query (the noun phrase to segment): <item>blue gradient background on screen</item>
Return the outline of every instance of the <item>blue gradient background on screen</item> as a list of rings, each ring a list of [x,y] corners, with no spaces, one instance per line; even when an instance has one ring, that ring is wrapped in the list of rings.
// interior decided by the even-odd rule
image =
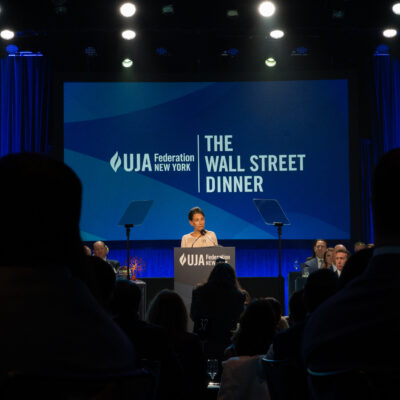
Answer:
[[[117,224],[131,200],[155,200],[144,223],[133,230],[134,239],[150,240],[177,239],[192,230],[187,221],[187,211],[194,206],[200,206],[206,213],[207,228],[214,231],[219,239],[260,239],[277,238],[276,227],[265,225],[253,203],[252,198],[278,199],[291,224],[283,229],[285,239],[312,239],[319,236],[328,239],[346,239],[350,236],[348,121],[348,81],[343,79],[260,82],[156,82],[104,83],[72,82],[64,84],[64,161],[75,170],[84,184],[81,225],[83,240],[125,240],[125,230]],[[174,171],[165,172],[153,171],[127,172],[121,167],[115,172],[109,162],[116,152],[122,157],[124,153],[149,154],[153,163],[153,154],[194,154],[197,160],[189,165],[192,170],[178,173]],[[263,177],[263,193],[206,193],[205,188],[205,176],[258,175]],[[249,172],[249,156],[261,154],[306,154],[303,171],[283,171]],[[241,156],[241,166],[248,172],[207,173],[204,159],[206,155]],[[204,135],[232,135],[233,152],[207,153]],[[200,194],[198,190],[197,136],[200,140]]]

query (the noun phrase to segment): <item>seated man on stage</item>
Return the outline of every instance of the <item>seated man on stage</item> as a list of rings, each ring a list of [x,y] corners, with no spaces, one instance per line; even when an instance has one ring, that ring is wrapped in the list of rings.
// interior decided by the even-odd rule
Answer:
[[[94,243],[93,248],[93,254],[107,262],[113,269],[116,274],[120,268],[120,264],[119,262],[120,261],[107,259],[107,254],[108,256],[109,249],[105,244],[105,243],[101,241],[98,241]]]
[[[327,250],[327,242],[323,239],[318,239],[314,241],[313,252],[313,257],[309,260],[308,260],[300,266],[302,270],[306,268],[307,268],[308,273],[310,273],[319,269],[323,267],[324,263],[324,259],[323,259],[325,251]]]
[[[190,225],[195,229],[190,233],[183,236],[181,242],[181,248],[206,247],[211,247],[218,246],[218,242],[215,233],[204,229],[205,225],[205,217],[204,213],[201,208],[197,207],[193,207],[189,212],[188,217]]]
[[[340,276],[344,266],[348,259],[350,255],[348,251],[346,250],[340,249],[335,252],[335,263],[336,269],[335,273],[336,273],[339,278]]]

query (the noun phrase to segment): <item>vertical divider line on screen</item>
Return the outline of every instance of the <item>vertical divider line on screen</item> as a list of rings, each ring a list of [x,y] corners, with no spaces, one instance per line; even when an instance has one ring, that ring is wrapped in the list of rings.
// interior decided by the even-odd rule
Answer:
[[[197,153],[198,175],[198,193],[200,193],[200,152],[199,139],[199,135],[197,135]]]

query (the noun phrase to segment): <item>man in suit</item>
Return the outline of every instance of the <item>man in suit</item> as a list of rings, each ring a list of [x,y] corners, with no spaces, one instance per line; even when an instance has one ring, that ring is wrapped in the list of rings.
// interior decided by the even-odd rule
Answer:
[[[107,257],[109,250],[108,246],[106,246],[104,242],[100,241],[98,241],[94,243],[93,248],[93,254],[107,262],[113,269],[116,275],[120,267],[120,265],[119,261],[107,259]]]
[[[314,241],[313,250],[313,256],[312,258],[301,265],[301,270],[308,273],[309,274],[323,267],[323,260],[324,254],[327,249],[327,244],[326,240],[322,239],[317,239]]]
[[[338,277],[340,277],[344,266],[346,263],[349,257],[349,253],[347,250],[339,249],[335,251],[335,263],[336,271],[334,270]],[[331,268],[332,270],[334,269],[332,268]]]
[[[400,147],[385,154],[378,163],[375,170],[372,188],[372,202],[374,221],[375,247],[373,255],[368,265],[359,277],[352,280],[341,290],[317,309],[310,317],[304,332],[303,349],[303,356],[306,366],[314,371],[355,370],[393,371],[398,367],[400,327],[400,309],[398,305],[400,287],[400,210],[398,206],[397,181],[400,174]],[[377,379],[384,379],[390,375],[379,375]],[[386,383],[376,387],[387,387]]]

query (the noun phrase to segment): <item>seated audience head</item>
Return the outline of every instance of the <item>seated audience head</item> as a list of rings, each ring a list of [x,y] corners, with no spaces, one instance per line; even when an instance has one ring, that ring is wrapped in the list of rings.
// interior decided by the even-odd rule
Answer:
[[[400,245],[400,210],[396,183],[400,173],[400,148],[396,148],[384,154],[378,162],[374,171],[372,185],[372,203],[374,226],[375,243],[377,246],[388,245]]]
[[[8,155],[0,159],[0,180],[7,193],[0,197],[0,209],[2,213],[0,237],[0,246],[3,265],[21,265],[40,266],[57,263],[69,265],[73,268],[82,262],[84,253],[83,244],[80,236],[79,225],[82,187],[80,181],[74,172],[63,163],[47,156],[30,153]]]
[[[91,249],[87,246],[85,244],[84,249],[85,255],[90,256],[92,255],[92,253]]]
[[[175,291],[164,289],[156,295],[150,304],[147,316],[148,322],[164,327],[171,334],[179,334],[187,331],[188,316],[186,308],[182,299]]]
[[[282,308],[281,304],[276,298],[272,297],[266,297],[264,300],[268,302],[271,306],[275,316],[276,325],[279,323],[282,316]]]
[[[289,303],[289,316],[291,325],[292,325],[304,320],[306,316],[307,312],[304,301],[304,289],[300,289],[300,290],[294,292],[290,298]]]
[[[111,266],[103,260],[97,257],[85,256],[80,277],[87,286],[92,294],[100,305],[109,312],[110,307],[110,303],[114,292],[116,276]]]
[[[107,247],[103,241],[98,241],[93,244],[93,254],[98,257],[102,259],[106,259],[107,256],[109,251],[108,247]]]
[[[363,249],[367,248],[367,244],[363,242],[359,241],[354,244],[354,252],[357,252]]]
[[[238,331],[234,335],[232,340],[235,346],[237,354],[250,356],[267,353],[273,337],[275,333],[276,323],[276,317],[270,301],[263,299],[258,299],[250,302],[246,309],[240,317],[240,323]]]
[[[330,266],[334,263],[333,257],[335,253],[335,252],[334,248],[330,247],[325,251],[324,255],[323,260],[324,258],[324,267],[326,268]]]
[[[141,299],[141,291],[138,285],[132,281],[124,280],[117,280],[115,283],[115,287],[111,305],[113,314],[120,318],[135,319],[139,319],[139,310]]]
[[[342,244],[338,244],[334,246],[334,250],[335,252],[339,250],[343,250],[347,251],[347,248]]]
[[[325,252],[328,246],[326,240],[322,239],[317,239],[314,241],[313,248],[313,257],[316,257],[322,259]]]
[[[347,285],[351,281],[361,275],[364,271],[373,255],[373,248],[366,248],[358,251],[349,257],[342,272],[340,276],[338,287],[340,289]]]
[[[233,268],[227,263],[220,262],[215,265],[210,274],[207,281],[207,284],[219,286],[236,287],[237,285],[237,280],[235,272]]]
[[[347,250],[339,249],[335,251],[335,264],[336,268],[340,271],[342,271],[344,266],[346,263],[350,255],[348,251]]]
[[[336,293],[337,289],[338,279],[336,274],[332,270],[328,269],[321,269],[311,273],[308,278],[305,285],[304,290],[304,299],[306,308],[308,312],[312,312],[322,303],[327,299]]]

